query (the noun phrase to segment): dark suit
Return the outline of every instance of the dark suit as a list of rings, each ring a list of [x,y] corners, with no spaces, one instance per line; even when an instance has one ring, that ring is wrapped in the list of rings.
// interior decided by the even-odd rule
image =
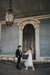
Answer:
[[[21,53],[19,49],[17,49],[16,52],[16,56],[18,60],[17,63],[17,67],[18,69],[21,59],[22,55],[22,51]]]

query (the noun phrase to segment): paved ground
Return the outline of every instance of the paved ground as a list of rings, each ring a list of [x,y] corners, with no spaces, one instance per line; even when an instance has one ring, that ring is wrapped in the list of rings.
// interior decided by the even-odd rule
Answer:
[[[30,68],[27,72],[24,68],[25,68],[23,62],[22,62],[20,66],[23,68],[21,70],[17,70],[16,67],[16,63],[11,61],[0,61],[0,75],[50,75],[50,63],[41,63],[37,64],[39,63],[34,63],[35,69],[33,72]]]

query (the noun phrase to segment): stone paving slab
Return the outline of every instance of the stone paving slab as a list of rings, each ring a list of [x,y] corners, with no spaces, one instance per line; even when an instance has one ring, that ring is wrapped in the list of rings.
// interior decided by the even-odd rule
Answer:
[[[30,67],[28,71],[25,70],[24,62],[20,62],[22,63],[20,65],[22,69],[21,70],[17,70],[16,67],[16,62],[10,61],[0,61],[0,75],[50,75],[50,63],[34,63],[35,69],[33,72]]]

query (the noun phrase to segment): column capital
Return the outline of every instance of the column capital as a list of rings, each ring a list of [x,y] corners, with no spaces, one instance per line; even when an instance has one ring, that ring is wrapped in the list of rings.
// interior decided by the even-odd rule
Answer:
[[[19,27],[20,32],[21,31],[23,30],[23,26],[21,24]]]
[[[40,28],[39,24],[35,24],[34,26],[35,30],[40,30]]]

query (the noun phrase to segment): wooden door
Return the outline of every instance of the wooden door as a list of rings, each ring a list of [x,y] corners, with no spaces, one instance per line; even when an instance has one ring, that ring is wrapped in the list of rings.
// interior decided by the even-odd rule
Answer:
[[[23,34],[23,52],[26,52],[30,46],[32,49],[34,54],[33,55],[33,59],[35,59],[35,30],[33,26],[34,25],[28,24],[24,27]],[[24,59],[28,57],[27,56],[23,56]]]

